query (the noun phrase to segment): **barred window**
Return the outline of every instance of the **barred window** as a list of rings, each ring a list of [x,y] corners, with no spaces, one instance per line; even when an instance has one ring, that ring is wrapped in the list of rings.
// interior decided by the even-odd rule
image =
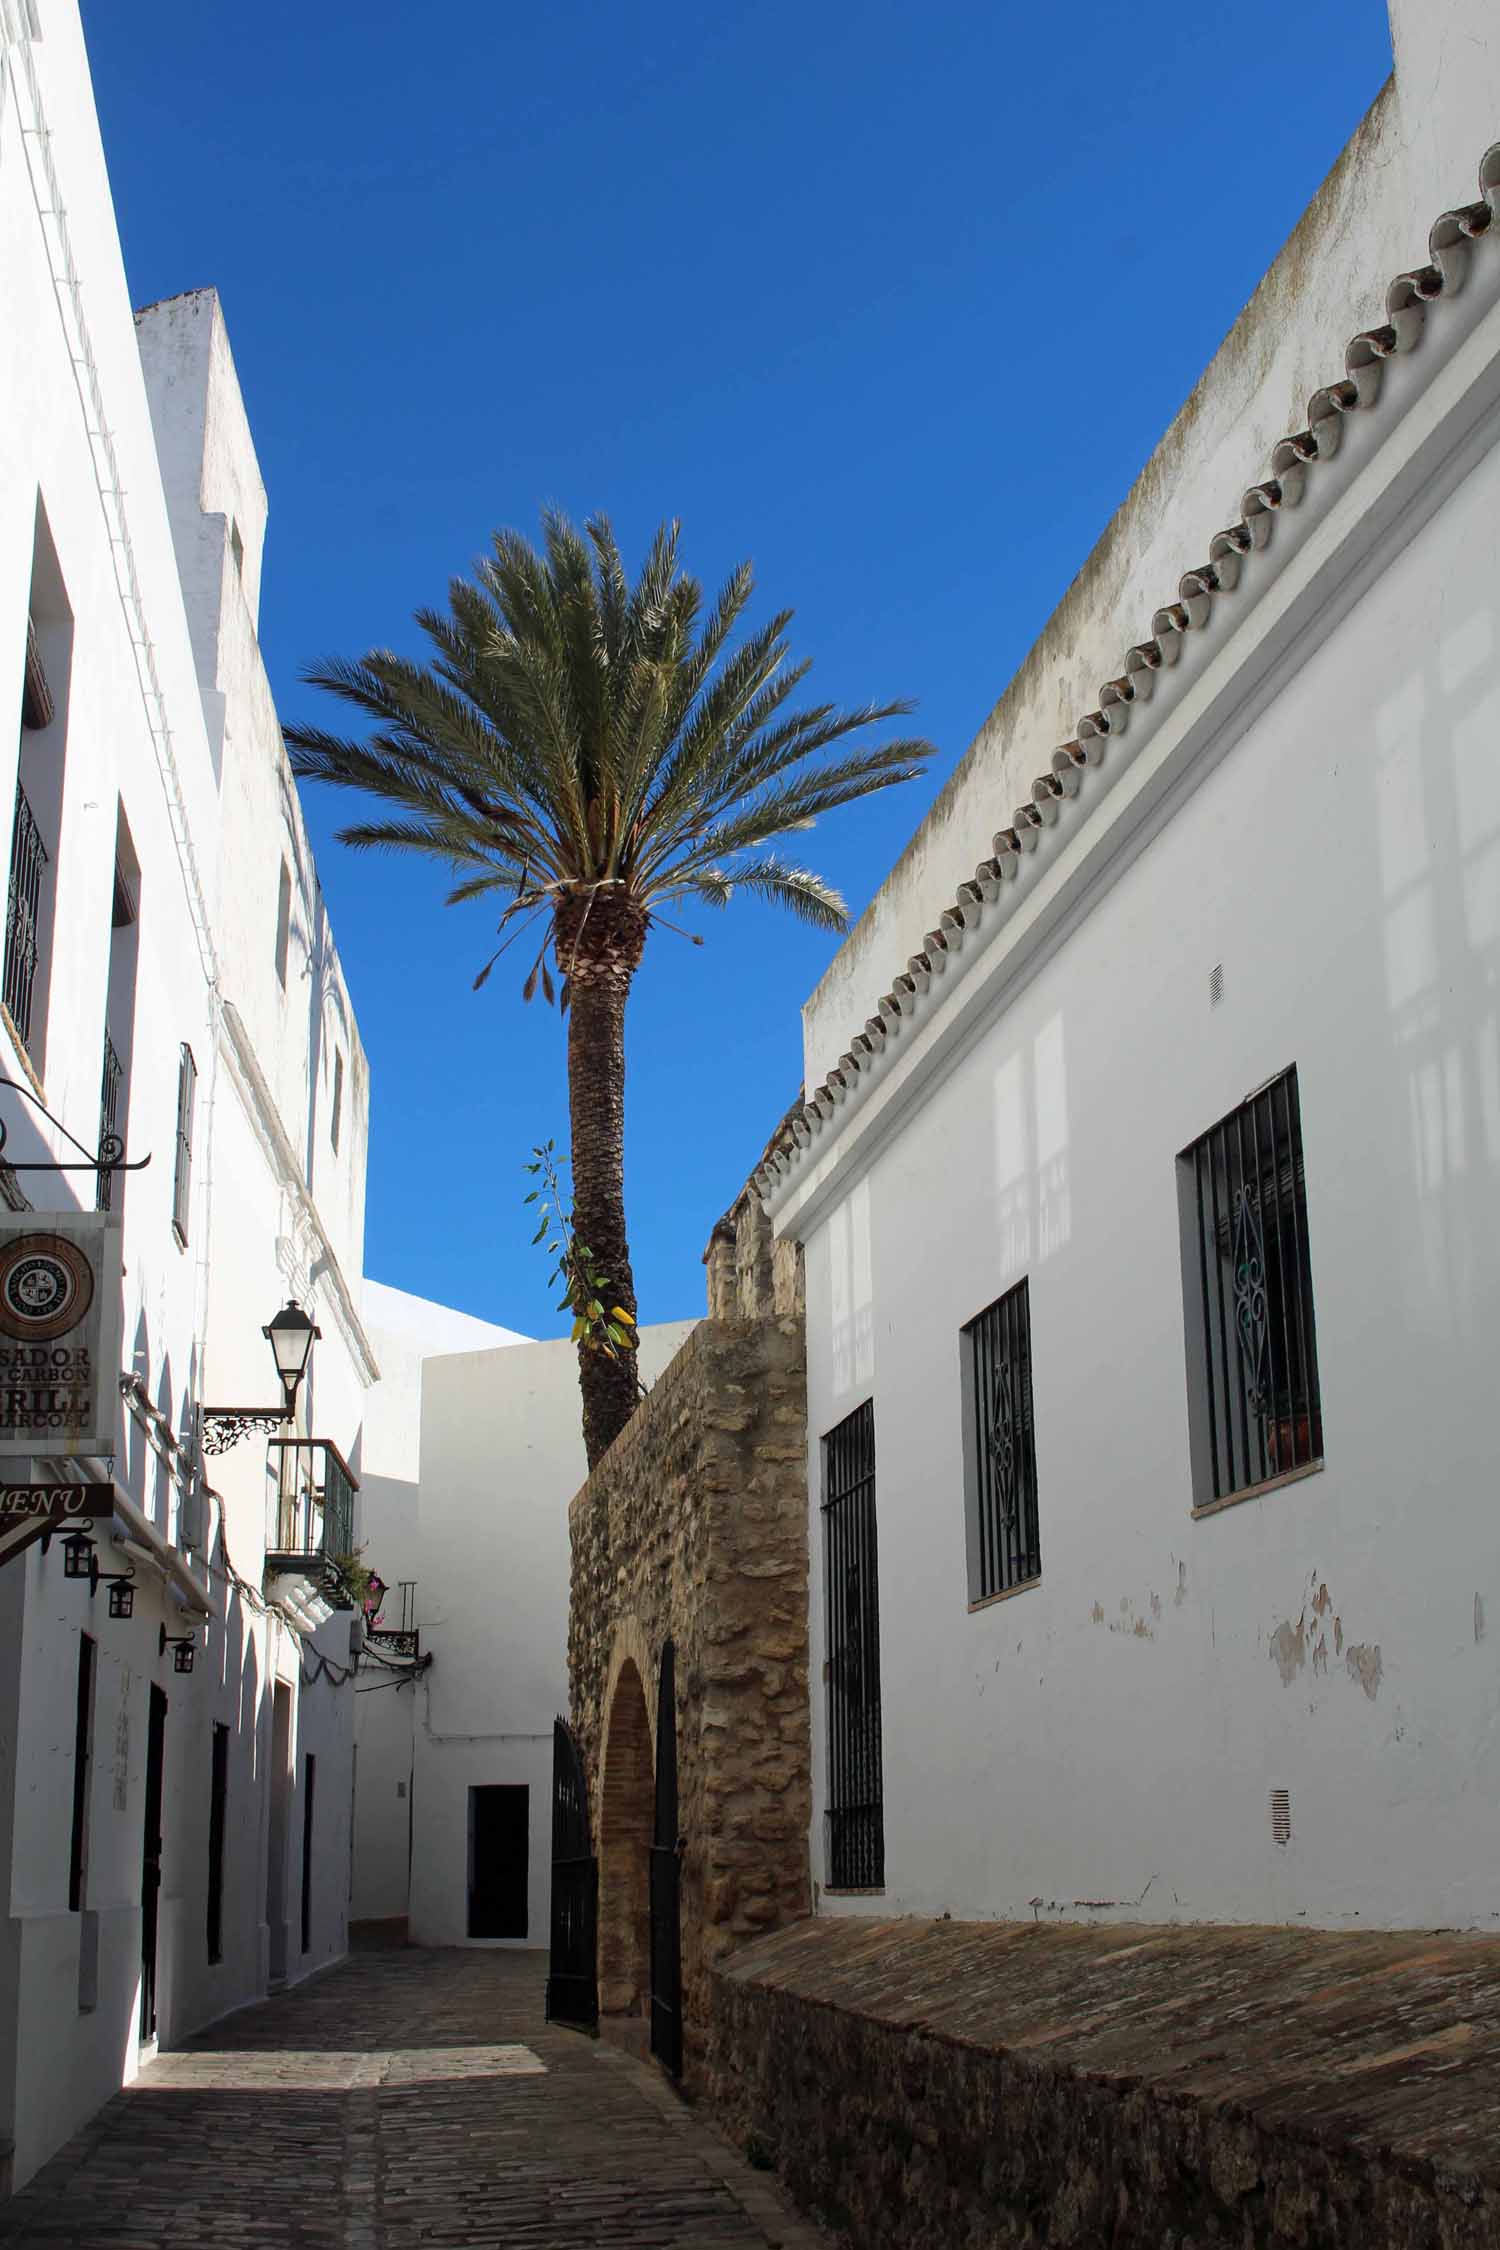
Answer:
[[[173,1209],[173,1225],[179,1242],[186,1246],[189,1232],[193,1129],[196,1087],[196,1066],[190,1047],[183,1043],[180,1052]]]
[[[330,1135],[332,1149],[337,1153],[340,1140],[344,1076],[343,1055],[336,1049],[335,1056],[332,1097]]]
[[[1024,1278],[962,1330],[967,1425],[965,1457],[969,1598],[974,1603],[1038,1579],[1041,1570],[1032,1381],[1028,1280]]]
[[[1178,1157],[1193,1494],[1198,1507],[1239,1495],[1322,1460],[1323,1446],[1297,1075],[1293,1066],[1261,1088]]]
[[[824,1550],[828,1748],[827,1881],[834,1888],[880,1888],[884,1882],[883,1800],[873,1405],[866,1402],[824,1438]]]

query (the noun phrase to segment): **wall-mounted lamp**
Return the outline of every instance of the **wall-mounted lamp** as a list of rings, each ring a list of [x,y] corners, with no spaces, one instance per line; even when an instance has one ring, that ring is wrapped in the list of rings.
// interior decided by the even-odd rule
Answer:
[[[294,1418],[296,1396],[308,1366],[313,1343],[320,1339],[320,1330],[300,1307],[291,1301],[261,1330],[271,1348],[284,1399],[282,1408],[202,1408],[202,1450],[205,1455],[223,1453],[257,1429],[272,1435]]]
[[[378,1622],[387,1584],[377,1572],[371,1572],[362,1606],[366,1627],[374,1627]]]
[[[92,1600],[102,1582],[109,1585],[109,1616],[118,1619],[129,1619],[133,1614],[134,1568],[121,1573],[100,1570],[96,1546],[92,1538],[80,1530],[75,1530],[62,1537],[65,1577],[74,1580],[88,1580]]]
[[[163,1623],[159,1629],[159,1655],[164,1655],[169,1645],[173,1650],[174,1671],[180,1674],[189,1674],[193,1671],[196,1635],[169,1636]]]

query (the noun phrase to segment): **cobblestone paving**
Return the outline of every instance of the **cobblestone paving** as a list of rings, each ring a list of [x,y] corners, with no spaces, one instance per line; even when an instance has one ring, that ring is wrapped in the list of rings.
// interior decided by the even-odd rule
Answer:
[[[161,2055],[0,2212],[0,2244],[185,2250],[203,2243],[237,2250],[445,2250],[458,2245],[603,2246],[613,2250],[824,2250],[824,2239],[793,2215],[771,2179],[750,2169],[699,2116],[687,2110],[653,2067],[542,2021],[544,1965],[539,1954],[409,1950],[362,1953],[308,1985],[217,2024],[187,2047]]]

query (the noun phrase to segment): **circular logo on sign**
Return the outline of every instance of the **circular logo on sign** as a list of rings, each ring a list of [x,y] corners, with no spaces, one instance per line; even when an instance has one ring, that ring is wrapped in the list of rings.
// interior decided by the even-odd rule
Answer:
[[[12,1337],[45,1342],[79,1325],[88,1313],[94,1290],[94,1278],[87,1258],[79,1247],[57,1235],[38,1233],[17,1237],[0,1249],[0,1329]]]

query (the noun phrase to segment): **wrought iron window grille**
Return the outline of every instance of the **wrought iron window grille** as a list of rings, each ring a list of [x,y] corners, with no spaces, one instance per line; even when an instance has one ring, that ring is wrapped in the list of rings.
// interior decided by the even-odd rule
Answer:
[[[102,1211],[111,1210],[114,1201],[112,1173],[105,1160],[105,1150],[123,1149],[123,1139],[118,1129],[125,1085],[124,1065],[106,1030],[102,1065],[98,1180],[95,1206]]]
[[[192,1161],[192,1145],[197,1071],[191,1048],[184,1042],[180,1052],[174,1179],[173,1226],[179,1242],[186,1247],[189,1233]]]
[[[834,1888],[882,1888],[884,1881],[883,1790],[873,1404],[866,1402],[825,1437],[823,1502],[828,1763],[826,1834],[827,1882]]]
[[[1321,1461],[1323,1446],[1297,1070],[1293,1067],[1273,1078],[1179,1155],[1178,1168],[1194,1501],[1200,1506],[1231,1498]]]
[[[0,995],[22,1044],[30,1051],[33,1034],[32,1020],[39,952],[43,892],[49,857],[28,798],[18,780],[14,810],[3,972]]]
[[[1025,1277],[962,1329],[967,1419],[966,1506],[970,1600],[984,1600],[1039,1578],[1041,1570],[1028,1281]]]

